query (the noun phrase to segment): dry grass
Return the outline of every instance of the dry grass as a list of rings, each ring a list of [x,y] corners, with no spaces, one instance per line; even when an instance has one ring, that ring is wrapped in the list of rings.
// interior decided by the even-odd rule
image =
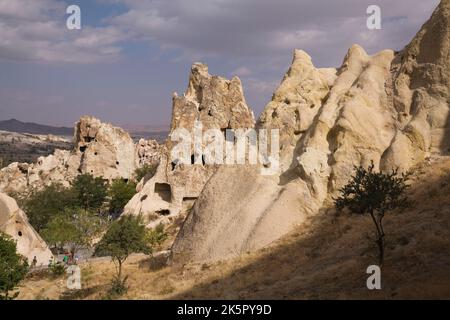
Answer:
[[[386,258],[382,276],[382,291],[369,291],[366,287],[366,267],[377,262],[376,248],[371,239],[373,227],[371,221],[366,217],[335,214],[332,209],[308,219],[308,223],[270,247],[256,253],[244,255],[237,259],[216,263],[166,267],[161,262],[138,255],[132,256],[125,266],[125,273],[129,275],[129,290],[123,299],[219,299],[411,299],[416,298],[429,299],[433,298],[450,299],[450,158],[439,158],[416,169],[409,195],[411,204],[408,208],[390,213],[385,219],[385,229],[387,236]],[[65,292],[64,279],[51,280],[44,277],[28,278],[22,285],[20,298],[25,299],[45,298],[102,299],[105,295],[114,270],[112,264],[106,261],[82,265],[83,279],[83,290],[75,294]]]

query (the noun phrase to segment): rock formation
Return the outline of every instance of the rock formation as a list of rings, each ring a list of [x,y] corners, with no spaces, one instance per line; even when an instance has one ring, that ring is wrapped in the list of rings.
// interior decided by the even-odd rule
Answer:
[[[160,153],[161,147],[156,140],[150,139],[151,140],[140,139],[136,146],[135,150],[135,154],[136,166],[140,167],[144,165],[155,165],[159,164],[160,158]]]
[[[138,188],[138,192],[125,207],[125,214],[142,214],[147,220],[150,227],[162,222],[167,223],[171,221],[181,213],[191,208],[194,202],[202,191],[205,184],[217,168],[217,165],[211,165],[205,164],[203,159],[197,154],[192,145],[191,152],[191,163],[182,163],[171,157],[171,152],[177,142],[172,141],[176,129],[185,129],[192,136],[196,123],[201,123],[203,133],[209,129],[218,129],[222,130],[240,128],[253,128],[255,124],[253,113],[246,104],[241,83],[237,76],[230,80],[210,75],[206,65],[197,63],[192,66],[188,87],[184,95],[180,96],[175,92],[173,100],[172,122],[168,140],[165,147],[161,152],[161,161],[156,173],[150,180],[141,182]],[[209,142],[202,139],[201,143],[204,148]]]
[[[336,72],[332,69],[315,69],[308,54],[296,50],[292,65],[258,122],[259,127],[280,129],[282,172],[279,176],[261,176],[256,167],[244,166],[221,166],[209,180],[187,218],[172,248],[172,258],[174,262],[219,260],[264,247],[300,225],[308,215],[315,214],[331,204],[333,195],[347,182],[356,165],[367,166],[372,160],[378,169],[389,170],[398,167],[406,171],[432,154],[448,154],[450,141],[449,104],[449,82],[450,0],[443,0],[430,19],[406,48],[398,53],[387,49],[370,57],[360,46],[355,45],[350,48],[341,67]]]
[[[25,214],[17,205],[16,201],[3,193],[0,193],[0,231],[9,235],[15,240],[17,241],[17,252],[26,257],[31,265],[35,256],[37,261],[37,266],[43,265],[47,265],[52,256],[52,254],[45,242],[38,234],[29,223]]]
[[[145,163],[154,163],[159,161],[159,145],[153,140],[147,141],[141,140],[136,146],[128,133],[121,129],[89,116],[84,116],[75,124],[74,143],[74,149],[70,151],[64,150],[56,150],[53,154],[46,157],[39,157],[37,162],[32,164],[22,163],[13,163],[0,170],[0,191],[11,193],[21,193],[57,182],[67,186],[77,175],[87,173],[96,176],[101,176],[109,180],[117,178],[130,179],[136,168]]]
[[[129,134],[121,128],[114,127],[110,124],[103,123],[99,120],[92,117],[82,117],[76,125],[75,130],[76,153],[80,158],[80,165],[78,169],[81,173],[89,173],[95,176],[101,176],[109,180],[120,177],[126,179],[131,178],[136,167],[135,152],[135,146]]]

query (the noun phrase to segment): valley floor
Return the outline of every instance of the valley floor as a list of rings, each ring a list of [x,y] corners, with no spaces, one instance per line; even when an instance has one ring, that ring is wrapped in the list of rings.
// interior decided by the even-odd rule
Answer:
[[[193,264],[182,266],[166,266],[157,260],[139,255],[132,256],[126,264],[124,271],[129,277],[128,282],[130,289],[123,299],[417,299],[450,299],[450,157],[440,157],[428,161],[416,169],[408,192],[411,203],[407,208],[388,213],[385,219],[385,228],[387,245],[385,263],[382,274],[382,290],[369,291],[366,286],[366,268],[377,261],[375,244],[371,241],[373,226],[369,217],[344,214],[337,215],[333,209],[309,218],[308,223],[268,248],[233,260],[209,264]],[[51,280],[46,276],[32,275],[21,284],[19,299],[100,299],[104,298],[114,271],[113,263],[103,260],[82,263],[82,277],[83,289],[75,293],[65,291],[65,277]]]

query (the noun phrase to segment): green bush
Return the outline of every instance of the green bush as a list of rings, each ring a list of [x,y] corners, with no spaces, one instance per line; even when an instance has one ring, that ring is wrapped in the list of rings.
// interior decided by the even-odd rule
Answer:
[[[110,199],[109,204],[109,208],[110,212],[122,212],[124,207],[128,202],[136,193],[136,184],[131,181],[126,181],[122,179],[115,179],[112,183],[109,189],[109,195]]]
[[[128,287],[126,283],[128,278],[127,276],[126,276],[122,279],[116,276],[115,275],[110,283],[111,287],[108,293],[111,298],[114,298],[120,296],[128,292]]]
[[[78,175],[71,185],[76,196],[77,201],[76,205],[87,210],[96,210],[100,208],[104,202],[107,195],[107,181],[102,178],[93,176],[89,174]]]
[[[29,268],[26,258],[16,253],[16,242],[8,236],[0,232],[0,300],[13,300],[20,294],[17,292],[9,296],[9,292],[15,289],[20,282],[25,278]]]
[[[164,225],[163,224],[159,224],[158,226],[151,230],[147,231],[147,239],[148,243],[154,247],[160,246],[167,238],[168,236],[164,229]]]
[[[28,198],[23,203],[25,211],[32,226],[39,232],[47,225],[52,218],[62,213],[67,208],[75,207],[76,201],[76,194],[70,189],[64,187],[60,184],[54,184],[45,187],[41,190],[37,191],[32,191]]]
[[[157,164],[151,164],[153,165],[147,164],[146,164],[141,167],[136,169],[135,172],[135,178],[137,182],[139,182],[145,177],[148,179],[152,178],[155,174],[158,166]]]
[[[42,232],[43,239],[52,246],[59,248],[69,246],[73,255],[75,255],[76,251],[83,247],[92,247],[92,241],[106,229],[107,225],[107,221],[103,218],[95,213],[90,211],[86,211],[83,209],[77,208],[65,210],[63,214],[55,216],[47,225],[46,227]]]
[[[50,265],[49,269],[52,274],[54,277],[58,277],[64,275],[66,272],[66,267],[63,263],[57,262],[59,263],[54,263]]]

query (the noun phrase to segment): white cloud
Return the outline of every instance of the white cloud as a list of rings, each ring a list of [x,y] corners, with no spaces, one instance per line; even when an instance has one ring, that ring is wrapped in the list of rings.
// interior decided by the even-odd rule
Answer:
[[[249,58],[261,58],[275,62],[280,55],[299,47],[313,54],[317,53],[320,64],[335,64],[343,58],[343,51],[355,42],[371,50],[380,50],[386,48],[398,49],[405,45],[427,18],[439,1],[435,0],[425,2],[420,0],[377,0],[382,10],[382,18],[386,21],[384,30],[369,33],[366,26],[366,10],[372,1],[360,0],[321,1],[317,0],[241,0],[174,0],[170,1],[162,0],[145,1],[129,0],[111,0],[115,2],[121,2],[129,7],[129,11],[110,20],[111,24],[135,37],[154,41],[163,48],[178,48],[181,56],[190,57],[226,56],[234,59]]]
[[[117,44],[124,39],[124,35],[119,29],[111,27],[94,28],[86,27],[81,30],[68,30],[65,25],[65,21],[63,17],[65,13],[65,7],[63,3],[52,0],[37,1],[33,0],[0,0],[0,59],[8,60],[73,63],[92,63],[113,61],[118,59],[121,49]]]
[[[241,63],[253,69],[246,59],[255,64],[267,63],[279,65],[294,48],[300,48],[310,53],[319,65],[336,65],[340,63],[348,47],[355,42],[371,51],[387,48],[399,49],[406,44],[430,14],[439,1],[403,0],[378,0],[377,4],[382,8],[383,30],[370,32],[366,28],[366,8],[373,1],[365,0],[342,0],[338,1],[312,0],[208,0],[96,0],[105,4],[123,3],[128,11],[104,21],[105,27],[86,27],[80,32],[66,29],[63,15],[66,3],[55,0],[0,0],[0,59],[90,63],[118,60],[122,41],[150,41],[159,46],[162,51],[175,49],[178,55],[175,61],[182,59],[197,60],[212,57],[228,58],[236,61],[236,69]]]

